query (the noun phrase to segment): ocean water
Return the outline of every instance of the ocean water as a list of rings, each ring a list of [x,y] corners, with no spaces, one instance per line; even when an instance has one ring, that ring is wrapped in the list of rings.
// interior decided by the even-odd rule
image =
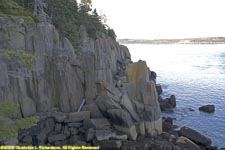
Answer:
[[[150,68],[157,73],[157,83],[161,84],[164,91],[161,97],[168,97],[173,93],[177,99],[177,106],[174,110],[174,114],[162,114],[165,116],[169,116],[175,118],[174,124],[178,125],[179,127],[188,126],[211,138],[212,140],[212,145],[215,145],[219,147],[225,147],[225,45],[154,45],[132,44],[126,44],[130,51],[131,55],[133,61],[145,60]],[[198,107],[206,104],[214,104],[216,108],[215,112],[210,114],[198,111]],[[195,110],[196,111],[189,111],[189,107]]]

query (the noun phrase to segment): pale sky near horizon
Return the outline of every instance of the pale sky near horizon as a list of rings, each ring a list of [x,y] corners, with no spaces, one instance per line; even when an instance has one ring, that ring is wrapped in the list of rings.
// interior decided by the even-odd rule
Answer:
[[[93,8],[97,8],[98,12],[102,12],[106,15],[107,19],[107,24],[114,29],[117,35],[117,38],[145,39],[172,38],[181,38],[204,37],[221,36],[225,36],[225,0],[92,0]]]

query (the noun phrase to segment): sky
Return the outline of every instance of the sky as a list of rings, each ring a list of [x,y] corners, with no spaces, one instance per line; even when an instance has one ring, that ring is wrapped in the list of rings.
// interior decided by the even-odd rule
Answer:
[[[98,12],[101,14],[105,14],[107,18],[107,24],[115,30],[118,39],[126,38],[133,39],[152,39],[183,38],[206,37],[221,36],[225,36],[225,0],[92,0],[93,8],[97,8]]]

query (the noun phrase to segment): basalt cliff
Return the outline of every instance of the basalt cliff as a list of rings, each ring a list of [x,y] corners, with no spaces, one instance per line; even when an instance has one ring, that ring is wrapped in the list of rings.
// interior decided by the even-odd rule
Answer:
[[[3,57],[8,51],[22,51],[33,56],[32,68],[28,69],[18,59],[1,57],[0,64],[0,102],[9,100],[19,104],[20,112],[20,117],[24,117],[36,115],[40,116],[41,120],[38,126],[41,126],[39,133],[33,133],[37,136],[40,144],[55,144],[60,141],[73,141],[76,137],[77,129],[81,128],[91,132],[96,130],[96,136],[102,140],[106,140],[112,137],[118,138],[127,138],[131,140],[136,140],[137,136],[147,134],[153,136],[160,134],[162,130],[161,112],[158,101],[158,95],[156,91],[155,82],[151,72],[144,61],[141,61],[133,63],[127,47],[121,45],[114,39],[105,35],[94,39],[89,37],[84,26],[80,26],[79,35],[81,46],[79,55],[75,53],[75,50],[69,40],[65,37],[61,38],[56,28],[50,23],[46,21],[41,21],[37,23],[32,23],[26,26],[20,23],[20,18],[0,17],[0,52]],[[32,133],[20,133],[19,140],[23,143],[32,143]],[[121,137],[115,133],[117,132],[124,135]],[[93,139],[89,137],[88,141]]]

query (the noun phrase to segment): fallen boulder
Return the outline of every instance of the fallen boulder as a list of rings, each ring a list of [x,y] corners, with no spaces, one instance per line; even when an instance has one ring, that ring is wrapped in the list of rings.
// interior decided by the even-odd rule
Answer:
[[[128,112],[125,111],[121,109],[112,109],[108,111],[108,114],[111,121],[114,126],[117,130],[127,134],[128,135],[128,139],[135,140],[136,140],[137,136],[137,133],[136,128],[133,121]]]
[[[181,147],[181,148],[195,150],[200,150],[200,148],[193,142],[189,139],[183,136],[179,137],[177,141],[177,145]]]
[[[180,135],[186,137],[192,141],[199,145],[206,146],[210,146],[212,142],[211,139],[210,139],[207,137],[206,137],[200,133],[196,131],[195,130],[185,126],[181,128],[179,132]]]

